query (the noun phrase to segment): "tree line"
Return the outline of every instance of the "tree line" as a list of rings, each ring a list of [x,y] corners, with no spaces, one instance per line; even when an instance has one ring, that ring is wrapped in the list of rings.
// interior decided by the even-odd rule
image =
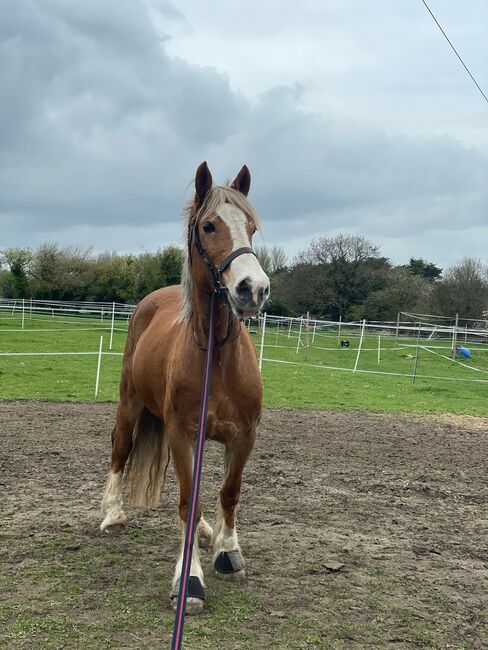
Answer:
[[[351,235],[318,238],[289,262],[282,247],[257,247],[256,252],[262,266],[271,279],[271,299],[266,308],[269,313],[280,315],[299,315],[307,312],[316,317],[349,320],[395,320],[399,310],[450,316],[458,312],[461,318],[481,319],[488,306],[488,266],[477,259],[467,258],[445,270],[426,260],[412,257],[407,265],[395,265],[381,253],[378,247],[363,237]],[[111,301],[135,303],[152,290],[180,282],[183,254],[179,247],[171,245],[152,253],[128,254],[106,253],[94,255],[91,250],[71,246],[61,247],[56,244],[45,244],[34,250],[27,248],[7,248],[0,251],[0,296],[10,298]]]
[[[8,248],[0,251],[0,296],[8,298],[31,298],[44,300],[87,301],[112,301],[128,303],[135,303],[156,288],[180,283],[183,254],[179,247],[171,245],[153,253],[127,254],[123,255],[111,252],[94,255],[91,250],[72,246],[61,247],[56,244],[44,244],[35,250],[27,248]]]
[[[452,316],[457,313],[463,318],[482,319],[484,311],[488,309],[488,266],[477,259],[467,258],[445,270],[426,260],[412,257],[407,265],[395,265],[387,258],[382,256],[378,247],[363,237],[350,235],[339,235],[335,237],[322,237],[314,240],[308,248],[298,254],[291,265],[280,268],[269,266],[267,270],[271,272],[271,303],[267,308],[267,312],[287,315],[302,314],[308,311],[313,315],[330,319],[382,321],[396,321],[398,312],[404,311]]]

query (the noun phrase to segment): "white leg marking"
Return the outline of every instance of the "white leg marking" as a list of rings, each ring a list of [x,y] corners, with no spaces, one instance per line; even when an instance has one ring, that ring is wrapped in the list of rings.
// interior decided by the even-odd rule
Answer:
[[[214,561],[221,551],[230,551],[238,549],[240,550],[236,528],[231,528],[226,525],[224,513],[221,505],[219,501],[216,521],[214,529],[213,548],[214,553],[213,558]]]
[[[204,588],[204,578],[200,560],[200,556],[198,542],[198,527],[195,533],[193,547],[190,570],[190,576],[197,576]],[[175,591],[176,585],[181,576],[183,560],[185,533],[186,525],[182,525],[182,542],[178,559],[175,569],[172,585],[172,593]],[[202,600],[198,598],[187,597],[187,614],[196,614],[202,611],[204,604]],[[177,602],[177,597],[172,597],[173,608],[176,608]]]
[[[102,499],[101,510],[104,518],[100,527],[101,531],[109,532],[121,527],[125,526],[127,520],[123,510],[122,498],[123,472],[121,471],[116,473],[110,472],[104,494]]]
[[[237,570],[232,573],[225,573],[215,570],[215,575],[220,578],[235,581],[241,581],[245,579],[245,573],[244,562],[238,540],[236,528],[231,528],[226,525],[223,510],[219,501],[216,523],[214,528],[213,551],[213,561],[214,565],[217,558],[221,552],[238,551],[241,559],[243,568]]]

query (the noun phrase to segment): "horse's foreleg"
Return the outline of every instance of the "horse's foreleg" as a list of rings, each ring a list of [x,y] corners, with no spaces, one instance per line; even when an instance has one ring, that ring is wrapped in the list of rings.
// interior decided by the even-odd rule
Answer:
[[[122,494],[124,468],[132,447],[132,437],[135,424],[141,409],[131,409],[119,404],[116,421],[112,434],[112,455],[111,468],[102,500],[101,509],[103,520],[100,527],[103,532],[116,532],[126,525],[126,517],[123,511]]]
[[[213,561],[217,576],[235,580],[241,580],[245,578],[245,563],[239,546],[236,525],[236,510],[239,502],[243,470],[254,444],[256,432],[252,431],[244,435],[239,435],[226,447],[225,456],[225,479],[221,490],[213,539]]]
[[[170,436],[171,455],[174,465],[176,474],[179,484],[179,514],[182,536],[182,541],[179,555],[174,574],[170,596],[173,606],[176,607],[182,567],[187,518],[190,505],[190,498],[193,468],[193,450],[190,443],[183,433],[179,432]],[[190,579],[187,598],[186,610],[189,615],[198,613],[203,610],[205,596],[203,571],[201,565],[198,540],[200,536],[207,536],[211,534],[211,529],[201,516],[201,504],[199,501],[197,516],[197,526],[195,533],[190,569]],[[210,528],[210,533],[206,528]]]

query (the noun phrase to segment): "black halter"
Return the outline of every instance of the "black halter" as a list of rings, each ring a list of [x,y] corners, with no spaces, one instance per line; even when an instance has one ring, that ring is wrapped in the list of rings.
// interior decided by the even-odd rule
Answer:
[[[232,261],[243,254],[250,253],[255,255],[254,250],[250,247],[241,247],[231,252],[218,267],[212,261],[207,254],[201,242],[198,230],[198,223],[195,219],[191,232],[191,236],[189,242],[189,255],[191,263],[191,247],[193,243],[195,247],[205,262],[209,270],[213,285],[213,293],[220,295],[227,304],[229,311],[228,325],[226,334],[223,340],[214,342],[214,348],[220,347],[229,341],[239,337],[241,332],[239,322],[239,331],[235,336],[231,337],[231,333],[235,320],[234,314],[228,302],[227,295],[228,290],[222,282],[222,274]],[[193,331],[194,342],[198,345]],[[206,350],[205,347],[200,349]]]
[[[227,287],[222,283],[222,274],[231,263],[236,258],[243,254],[249,253],[255,255],[255,253],[253,249],[249,247],[241,247],[231,252],[218,267],[209,258],[201,242],[198,230],[198,223],[196,219],[192,229],[192,240],[197,250],[207,265],[213,282],[215,293],[221,293],[227,291]],[[191,240],[190,242],[190,256],[191,254]]]

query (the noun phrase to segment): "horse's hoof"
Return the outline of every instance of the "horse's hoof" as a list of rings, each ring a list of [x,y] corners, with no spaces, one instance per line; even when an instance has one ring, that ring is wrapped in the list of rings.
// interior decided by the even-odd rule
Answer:
[[[216,577],[222,580],[236,582],[244,582],[246,579],[246,574],[244,569],[238,571],[230,573],[222,573],[215,569],[214,573]]]
[[[116,533],[122,531],[125,527],[127,522],[127,518],[123,512],[114,513],[109,513],[102,522],[100,526],[100,530],[107,533],[111,534]]]
[[[202,613],[204,606],[204,601],[199,598],[189,597],[186,600],[186,615],[196,615]],[[173,597],[175,598],[171,598],[172,605],[174,610],[176,610],[177,604],[177,597]]]
[[[221,579],[240,582],[244,581],[246,576],[245,571],[245,563],[239,548],[231,551],[221,551],[215,558],[214,563],[215,575]]]
[[[189,615],[195,615],[200,613],[204,610],[205,594],[203,585],[197,576],[190,576],[186,601],[186,613]],[[179,578],[170,593],[170,598],[173,608],[176,609],[178,600],[180,581]]]

